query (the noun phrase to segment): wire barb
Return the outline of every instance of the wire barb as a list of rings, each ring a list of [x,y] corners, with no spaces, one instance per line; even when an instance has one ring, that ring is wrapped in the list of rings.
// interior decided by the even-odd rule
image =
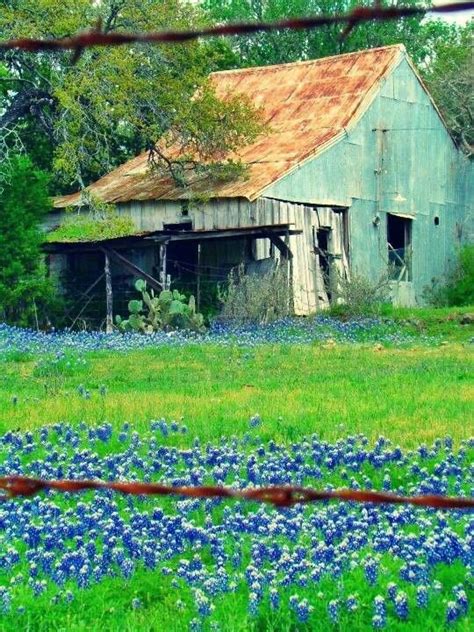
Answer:
[[[347,502],[385,504],[406,504],[438,509],[474,509],[474,498],[460,497],[450,497],[437,495],[403,496],[391,493],[366,490],[355,490],[345,489],[328,491],[311,489],[298,486],[276,486],[246,489],[242,490],[218,486],[180,486],[176,487],[157,483],[148,483],[133,481],[125,481],[109,482],[89,480],[48,480],[19,476],[0,477],[0,490],[5,490],[0,499],[4,501],[12,498],[33,496],[42,491],[50,490],[73,493],[89,490],[107,489],[125,494],[141,496],[179,496],[193,498],[226,498],[267,503],[279,507],[290,507],[296,505],[332,500]]]
[[[257,22],[235,23],[195,30],[177,31],[172,30],[144,33],[122,32],[103,32],[99,24],[91,30],[70,37],[45,39],[37,38],[22,38],[0,41],[0,50],[19,49],[31,52],[67,50],[73,50],[73,61],[77,61],[85,48],[93,47],[116,46],[134,43],[183,43],[200,38],[219,36],[247,35],[278,30],[296,30],[311,29],[334,24],[347,25],[342,36],[346,35],[355,27],[361,23],[376,20],[381,21],[397,19],[430,13],[448,13],[474,9],[474,0],[440,5],[427,8],[421,7],[382,7],[378,1],[371,7],[360,6],[345,14],[327,15],[319,15],[288,19],[272,22]]]

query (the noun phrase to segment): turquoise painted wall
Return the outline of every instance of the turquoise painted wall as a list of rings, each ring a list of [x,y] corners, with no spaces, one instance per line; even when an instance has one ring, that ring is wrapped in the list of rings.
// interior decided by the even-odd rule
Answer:
[[[357,124],[338,143],[265,190],[264,196],[302,203],[349,206],[350,230],[350,257],[353,270],[374,279],[383,274],[387,267],[386,216],[387,212],[411,214],[416,218],[412,223],[413,269],[413,290],[418,302],[423,302],[423,290],[434,277],[441,277],[454,260],[461,240],[469,240],[474,174],[473,166],[455,146],[430,99],[421,85],[404,55],[399,64],[382,83],[374,100]],[[375,175],[382,155],[383,159],[382,176]],[[376,228],[372,221],[378,210],[381,224]],[[383,134],[383,149],[377,138]],[[435,215],[439,217],[439,226],[434,225]],[[377,188],[377,178],[381,178],[381,184]]]

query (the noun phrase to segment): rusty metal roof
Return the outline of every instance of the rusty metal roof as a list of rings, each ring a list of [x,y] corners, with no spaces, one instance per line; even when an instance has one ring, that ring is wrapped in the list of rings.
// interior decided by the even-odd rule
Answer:
[[[192,188],[193,193],[205,192],[210,197],[242,197],[253,200],[267,187],[307,159],[314,156],[341,138],[347,128],[356,122],[373,99],[379,83],[398,63],[405,51],[402,44],[309,61],[212,73],[211,78],[219,97],[242,94],[263,111],[264,120],[268,123],[268,132],[232,156],[249,165],[248,178],[225,183],[202,182]],[[88,187],[89,192],[107,202],[116,203],[134,200],[185,199],[189,196],[189,190],[177,187],[171,179],[149,171],[146,152],[121,166]],[[54,206],[58,208],[79,203],[80,193],[56,198]]]

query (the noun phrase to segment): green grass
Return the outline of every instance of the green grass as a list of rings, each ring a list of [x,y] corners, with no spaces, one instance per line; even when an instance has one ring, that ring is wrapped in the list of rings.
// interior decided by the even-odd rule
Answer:
[[[472,325],[461,324],[462,316],[474,313],[474,306],[460,307],[449,307],[437,308],[433,307],[415,308],[394,308],[390,306],[386,306],[384,310],[384,315],[392,319],[407,330],[415,334],[424,334],[443,339],[447,341],[467,342],[473,339],[474,335],[474,329]]]
[[[401,445],[409,447],[450,433],[456,441],[473,433],[473,355],[469,347],[452,344],[435,348],[393,349],[343,345],[334,347],[269,345],[250,350],[204,346],[150,349],[126,354],[99,352],[88,354],[83,365],[72,360],[72,367],[60,371],[48,370],[43,361],[19,354],[5,360],[1,366],[3,378],[0,382],[0,433],[10,429],[28,429],[62,420],[96,422],[107,420],[116,425],[129,420],[139,430],[153,418],[184,418],[192,437],[197,435],[204,440],[213,440],[227,433],[243,434],[247,430],[249,417],[258,412],[263,419],[262,436],[287,441],[315,432],[329,441],[350,433],[365,433],[372,440],[382,433]],[[90,399],[84,399],[77,390],[81,384],[90,391]],[[103,397],[98,390],[106,385],[107,394]]]

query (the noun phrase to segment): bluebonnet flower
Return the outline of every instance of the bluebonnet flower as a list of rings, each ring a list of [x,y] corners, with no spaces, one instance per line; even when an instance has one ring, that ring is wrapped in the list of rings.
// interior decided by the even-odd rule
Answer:
[[[357,596],[355,595],[349,595],[346,599],[346,607],[349,612],[354,612],[358,609],[359,605],[359,600]]]
[[[10,611],[11,607],[11,595],[9,591],[5,587],[1,586],[0,587],[0,612],[7,613]]]
[[[203,628],[201,621],[199,619],[195,618],[190,621],[189,630],[191,632],[201,632]]]
[[[86,360],[82,357],[65,356],[64,351],[75,351],[81,353],[105,349],[121,352],[159,346],[168,346],[181,347],[188,344],[206,344],[212,342],[221,346],[230,346],[253,347],[267,343],[308,344],[333,338],[337,342],[355,343],[362,340],[386,343],[397,346],[402,346],[413,341],[415,337],[394,322],[385,322],[369,318],[343,322],[321,314],[313,319],[288,318],[265,325],[238,325],[214,323],[205,334],[196,334],[184,331],[178,331],[172,336],[160,331],[147,336],[132,333],[124,334],[119,333],[54,331],[46,333],[0,324],[0,353],[17,350],[34,353],[57,354],[47,360],[46,368],[39,367],[39,371],[52,370],[56,367],[66,370],[76,367],[84,366]],[[439,341],[435,338],[416,335],[416,343],[435,344]],[[445,446],[449,447],[449,438],[445,439]]]
[[[416,602],[418,607],[423,608],[427,607],[428,603],[428,590],[426,586],[422,585],[421,585],[417,587],[416,598]]]
[[[453,592],[455,596],[455,600],[461,614],[463,615],[467,614],[468,609],[469,605],[467,594],[462,585],[458,585],[453,588]]]
[[[329,617],[330,619],[333,623],[337,623],[339,619],[339,605],[340,605],[338,600],[332,599],[334,600],[329,601],[327,608]]]
[[[272,586],[269,590],[269,592],[270,604],[272,609],[278,609],[280,604],[280,598],[279,593],[277,588],[273,587]]]
[[[383,629],[386,625],[386,618],[381,616],[382,615],[374,615],[372,618],[372,627],[375,629]]]
[[[261,425],[262,421],[260,416],[257,414],[256,414],[252,416],[249,422],[250,427],[255,428]]]
[[[308,619],[313,608],[309,603],[307,599],[301,599],[296,595],[292,595],[289,600],[289,604],[291,608],[295,613],[299,622],[306,622]]]
[[[194,598],[198,612],[201,617],[205,617],[209,616],[214,609],[214,605],[210,601],[203,591],[197,588],[194,592]]]
[[[392,601],[395,601],[396,596],[398,591],[398,587],[396,583],[392,582],[390,582],[387,587],[387,592],[389,596]]]
[[[257,615],[260,602],[260,598],[258,593],[254,592],[250,592],[249,597],[249,606],[248,604],[249,613],[252,617]]]
[[[398,617],[403,620],[408,618],[408,599],[406,594],[404,591],[400,591],[396,596],[394,602],[395,606],[395,610]]]
[[[451,624],[455,622],[459,617],[461,613],[461,612],[456,602],[452,601],[448,601],[446,608],[446,623]]]
[[[374,599],[374,612],[375,614],[385,618],[386,616],[386,605],[384,597],[380,595],[377,595]]]
[[[376,559],[369,557],[364,563],[364,568],[365,576],[367,580],[370,585],[374,585],[376,583],[378,576],[378,571],[379,565]]]

